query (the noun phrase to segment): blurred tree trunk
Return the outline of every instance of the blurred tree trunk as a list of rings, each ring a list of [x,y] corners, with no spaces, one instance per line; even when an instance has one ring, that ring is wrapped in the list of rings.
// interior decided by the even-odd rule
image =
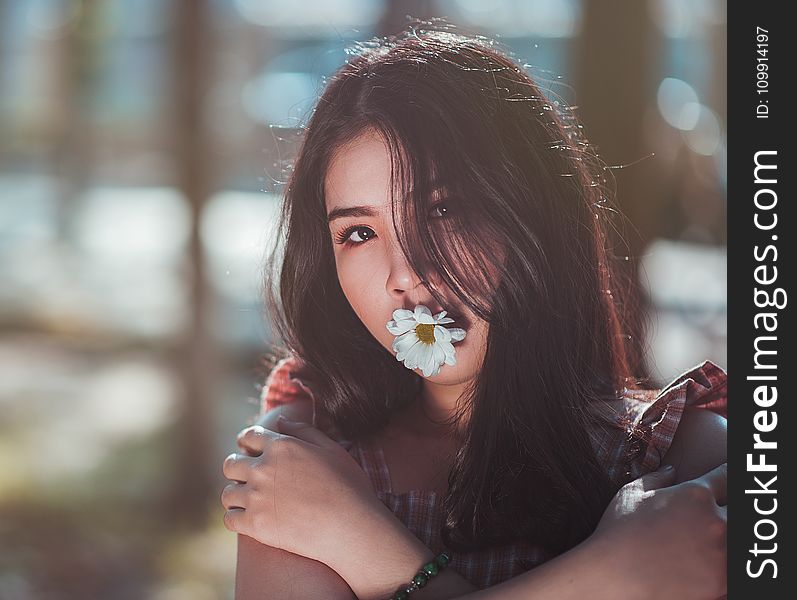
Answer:
[[[61,241],[69,243],[73,236],[73,220],[78,212],[80,198],[88,186],[94,161],[94,125],[91,112],[94,96],[94,88],[102,60],[101,45],[106,34],[101,27],[104,6],[96,0],[87,0],[79,6],[75,27],[65,28],[65,33],[56,39],[57,49],[53,59],[59,66],[54,70],[58,94],[58,102],[54,105],[55,115],[55,128],[51,153],[52,167],[56,177],[58,201],[58,235]]]
[[[631,223],[618,224],[629,249],[616,238],[611,241],[617,255],[630,254],[628,275],[635,284],[638,280],[637,263],[643,249],[658,233],[656,216],[663,200],[661,192],[662,168],[654,157],[632,164],[650,154],[652,150],[644,141],[645,112],[655,101],[657,69],[653,59],[660,54],[657,47],[659,38],[650,13],[650,3],[638,0],[606,0],[601,2],[585,2],[581,35],[575,42],[574,79],[579,115],[588,138],[607,165],[629,165],[624,168],[611,170],[616,180],[616,204]],[[631,334],[632,366],[636,375],[643,377],[649,375],[643,361],[646,339],[643,326],[644,306],[630,316],[627,334]]]
[[[173,130],[175,166],[178,186],[191,206],[191,227],[187,271],[190,305],[189,329],[184,334],[178,349],[177,365],[184,393],[183,412],[177,432],[179,437],[178,460],[171,497],[171,513],[175,520],[188,525],[200,524],[207,518],[208,501],[218,496],[213,490],[220,464],[215,458],[211,406],[213,385],[216,380],[218,362],[208,322],[211,313],[212,295],[208,284],[199,228],[203,208],[213,189],[213,180],[208,139],[203,113],[210,78],[207,59],[212,38],[208,21],[208,9],[206,0],[176,0],[174,19],[174,97]]]

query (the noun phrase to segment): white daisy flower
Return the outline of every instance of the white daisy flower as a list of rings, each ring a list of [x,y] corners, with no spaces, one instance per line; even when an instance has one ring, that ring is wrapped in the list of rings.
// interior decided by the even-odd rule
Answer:
[[[401,362],[409,369],[421,368],[425,378],[438,374],[442,365],[447,364],[452,366],[456,364],[455,350],[452,343],[463,340],[466,334],[465,329],[457,328],[448,329],[442,325],[455,322],[452,318],[446,317],[447,311],[441,311],[435,315],[424,305],[420,304],[415,307],[414,312],[406,309],[398,309],[393,312],[393,319],[387,322],[387,328],[396,338],[392,345],[397,360]]]

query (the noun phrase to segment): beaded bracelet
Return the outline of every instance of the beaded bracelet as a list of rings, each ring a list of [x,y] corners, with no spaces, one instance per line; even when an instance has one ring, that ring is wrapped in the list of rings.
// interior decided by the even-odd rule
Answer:
[[[446,551],[442,551],[431,561],[423,565],[418,572],[409,583],[404,585],[391,596],[389,600],[405,600],[413,592],[420,588],[425,586],[429,579],[437,575],[450,562],[451,558],[450,554]]]

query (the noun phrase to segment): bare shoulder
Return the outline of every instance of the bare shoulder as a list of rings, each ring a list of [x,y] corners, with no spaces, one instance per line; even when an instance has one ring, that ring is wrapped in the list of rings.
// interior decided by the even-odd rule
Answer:
[[[335,571],[324,563],[262,544],[252,538],[238,534],[238,552],[235,587],[235,600],[261,600],[265,598],[278,598],[288,600],[320,597],[341,600],[356,600],[356,597],[344,579]]]
[[[695,407],[685,407],[671,445],[663,459],[663,463],[673,465],[676,469],[678,482],[701,476],[715,467],[727,461],[727,422],[724,417],[708,409]]]

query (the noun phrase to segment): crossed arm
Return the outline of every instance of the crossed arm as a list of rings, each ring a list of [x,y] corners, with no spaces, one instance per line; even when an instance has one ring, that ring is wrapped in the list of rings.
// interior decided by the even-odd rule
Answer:
[[[486,590],[476,591],[475,587],[451,569],[444,570],[435,579],[435,586],[418,590],[412,595],[418,600],[429,598],[441,599],[465,597],[473,600],[527,598],[530,590],[534,589],[535,598],[555,598],[559,600],[589,596],[597,600],[604,589],[610,597],[645,598],[641,590],[628,589],[618,597],[617,582],[622,565],[611,564],[610,554],[603,552],[590,538],[572,550],[538,567]],[[258,600],[268,597],[289,599],[296,598],[320,597],[348,600],[357,599],[346,581],[326,564],[260,543],[239,533],[235,599],[240,600]],[[677,472],[676,483],[698,477],[726,461],[726,424],[724,418],[705,409],[687,408],[663,463],[675,465]],[[273,409],[259,418],[257,424],[269,429],[276,429],[276,419],[281,413],[295,420],[312,421],[312,408],[308,402],[294,402]],[[434,554],[406,529],[404,537],[408,550],[408,566],[402,571],[411,572],[421,561],[430,560]]]
[[[334,600],[349,600],[357,598],[344,579],[336,572],[324,563],[263,544],[245,535],[238,534],[238,549],[235,588],[235,600],[260,600],[270,597],[289,600],[294,599],[322,597]],[[292,419],[308,422],[312,422],[312,405],[306,401],[297,401],[289,404],[281,405],[261,415],[256,424],[272,430],[276,429],[276,420],[281,413]]]

